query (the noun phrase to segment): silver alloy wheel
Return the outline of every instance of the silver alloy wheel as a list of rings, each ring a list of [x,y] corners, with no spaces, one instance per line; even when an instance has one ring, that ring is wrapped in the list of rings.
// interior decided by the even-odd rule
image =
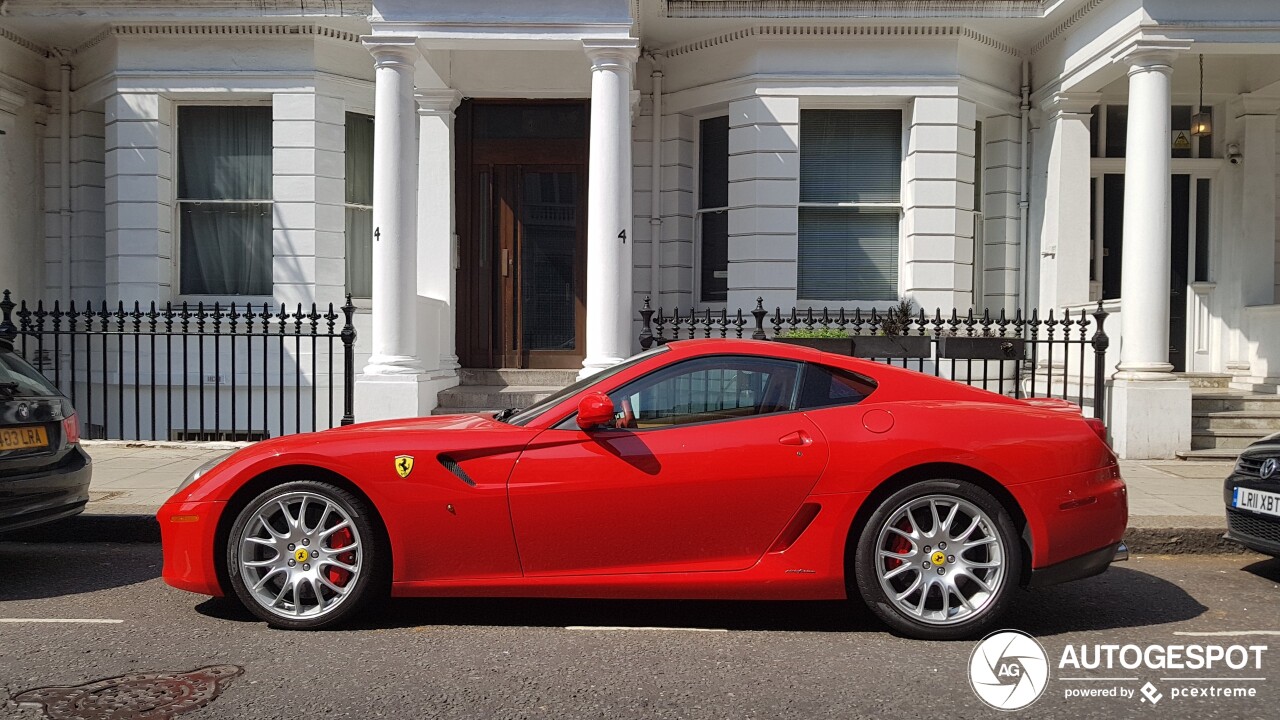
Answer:
[[[329,498],[313,492],[295,491],[271,497],[256,507],[236,541],[239,549],[238,565],[242,581],[254,601],[271,613],[283,618],[317,618],[331,613],[347,599],[359,578],[363,567],[362,538],[348,511]]]
[[[886,597],[898,610],[912,619],[935,625],[952,625],[972,619],[992,603],[1002,588],[1008,573],[1004,563],[1008,554],[994,520],[973,503],[951,495],[935,494],[913,499],[896,509],[882,526],[877,537],[875,560],[876,573]]]

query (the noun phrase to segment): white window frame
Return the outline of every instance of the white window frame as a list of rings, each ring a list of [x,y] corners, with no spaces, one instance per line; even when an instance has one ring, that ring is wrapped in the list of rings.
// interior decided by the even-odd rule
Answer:
[[[372,202],[368,205],[346,201],[347,182],[351,180],[344,177],[344,209],[356,209],[372,211],[373,207]],[[344,137],[346,132],[345,123],[347,113],[367,116],[372,120],[373,116],[372,112],[366,112],[348,107],[344,111]],[[350,278],[346,276],[346,244],[345,229],[344,232],[344,292],[350,292]],[[362,296],[353,294],[351,299],[365,301],[361,304],[369,304],[372,300],[372,296]],[[344,141],[343,152],[343,162],[346,163],[346,154],[349,150]],[[448,172],[452,175],[454,169],[450,168]]]
[[[179,197],[179,182],[180,144],[179,107],[229,106],[240,107],[273,107],[272,99],[268,97],[222,101],[195,99],[172,99],[171,104],[171,145],[169,174],[171,181],[171,286],[175,304],[185,302],[190,304],[203,303],[208,306],[216,303],[227,306],[234,302],[237,306],[252,304],[274,304],[274,278],[272,282],[272,294],[262,295],[219,295],[185,293],[181,283],[181,203],[186,201]],[[221,202],[232,203],[262,203],[274,207],[274,197],[263,200],[230,200],[218,201],[202,200],[198,202],[213,203]],[[274,196],[275,167],[272,163],[272,183]],[[272,149],[276,149],[273,128]],[[274,263],[274,232],[272,254]]]
[[[896,305],[902,296],[905,277],[903,258],[903,222],[905,215],[908,176],[906,162],[910,141],[910,103],[889,103],[873,100],[863,103],[852,103],[843,98],[802,98],[799,111],[810,110],[896,110],[902,113],[899,201],[895,203],[842,202],[831,203],[797,202],[796,262],[797,266],[796,287],[796,308],[820,307],[869,310],[886,310]],[[800,245],[798,223],[799,209],[805,207],[828,208],[873,208],[898,210],[898,251],[896,288],[899,297],[891,299],[876,299],[814,300],[799,296],[799,263]],[[797,192],[801,178],[797,175]]]
[[[692,116],[695,133],[693,140],[692,167],[693,172],[692,185],[692,193],[694,209],[692,236],[693,253],[692,270],[693,307],[701,311],[709,309],[714,312],[729,308],[728,295],[723,303],[702,300],[702,241],[701,222],[703,214],[721,211],[730,212],[730,205],[714,208],[700,208],[701,174],[701,157],[702,141],[701,130],[701,121],[731,115],[726,104],[723,109],[709,110]],[[660,242],[662,237],[654,237],[654,242]],[[733,127],[730,124],[729,132],[731,137]],[[724,271],[729,272],[728,261]],[[671,308],[664,308],[665,312],[670,312]],[[657,309],[657,298],[653,307]],[[751,308],[743,308],[744,312]],[[726,238],[727,245],[730,240]]]

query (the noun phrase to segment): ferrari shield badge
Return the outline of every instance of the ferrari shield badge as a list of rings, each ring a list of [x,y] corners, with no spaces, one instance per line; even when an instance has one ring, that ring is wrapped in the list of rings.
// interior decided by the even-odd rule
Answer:
[[[414,460],[413,456],[407,455],[400,455],[395,457],[394,463],[396,471],[401,478],[406,478],[412,472],[414,464]]]

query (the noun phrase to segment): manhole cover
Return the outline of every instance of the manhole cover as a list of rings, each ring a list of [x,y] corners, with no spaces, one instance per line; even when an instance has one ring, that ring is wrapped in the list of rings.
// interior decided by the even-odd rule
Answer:
[[[202,707],[217,697],[233,678],[243,673],[243,668],[233,665],[215,665],[183,673],[143,673],[105,679],[77,686],[37,688],[14,695],[13,701],[19,705],[39,707],[50,720],[163,720]]]

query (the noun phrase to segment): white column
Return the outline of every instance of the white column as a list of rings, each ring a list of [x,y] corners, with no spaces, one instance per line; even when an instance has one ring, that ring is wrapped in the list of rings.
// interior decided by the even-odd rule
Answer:
[[[1191,402],[1190,383],[1173,374],[1169,362],[1170,233],[1171,213],[1170,184],[1170,90],[1172,65],[1179,48],[1166,45],[1153,46],[1141,40],[1120,58],[1130,66],[1121,291],[1122,317],[1120,363],[1112,388],[1110,421],[1113,446],[1122,459],[1172,458],[1176,452],[1190,448]]]
[[[1040,258],[1040,310],[1052,309],[1089,302],[1090,242],[1090,119],[1092,107],[1100,101],[1097,94],[1057,95],[1044,107],[1049,116],[1048,129],[1050,140]]]
[[[632,231],[631,91],[635,62],[638,56],[638,39],[618,39],[584,40],[584,49],[592,64],[591,105],[588,180],[586,355],[580,375],[584,377],[621,361],[632,353]]]
[[[418,125],[414,95],[414,64],[419,55],[414,38],[377,36],[364,39],[375,60],[375,91],[373,205],[374,243],[372,255],[372,336],[369,342],[371,357],[357,381],[355,412],[357,421],[419,416],[428,413],[435,401],[420,357],[417,327],[419,320],[417,250]]]
[[[390,39],[366,40],[375,60],[375,100],[373,202],[374,245],[372,255],[372,294],[373,314],[371,348],[373,354],[363,372],[367,375],[416,374],[424,371],[417,356],[417,337],[415,320],[417,247],[416,243],[417,131],[414,96],[414,63],[419,54],[414,39]]]
[[[419,122],[419,197],[418,234],[422,261],[419,267],[419,287],[423,295],[435,301],[438,317],[428,331],[436,341],[432,344],[437,350],[439,375],[455,375],[459,365],[456,350],[456,231],[454,169],[454,114],[462,95],[454,89],[420,89],[415,93]]]
[[[1128,379],[1164,379],[1173,368],[1169,362],[1170,230],[1171,215],[1170,202],[1170,89],[1174,52],[1159,49],[1132,53],[1126,60],[1130,65],[1124,209],[1122,274],[1121,293],[1124,330],[1119,371]]]
[[[1275,355],[1277,343],[1267,341],[1277,332],[1265,319],[1244,309],[1252,306],[1271,305],[1276,303],[1277,219],[1277,111],[1280,103],[1277,99],[1246,93],[1241,96],[1236,122],[1239,129],[1241,160],[1239,167],[1241,206],[1239,212],[1239,233],[1235,241],[1240,272],[1236,283],[1220,282],[1219,287],[1238,285],[1241,335],[1237,341],[1241,359],[1248,361],[1248,377],[1253,383],[1272,382],[1280,375],[1280,356]],[[1223,273],[1214,273],[1220,281]]]

